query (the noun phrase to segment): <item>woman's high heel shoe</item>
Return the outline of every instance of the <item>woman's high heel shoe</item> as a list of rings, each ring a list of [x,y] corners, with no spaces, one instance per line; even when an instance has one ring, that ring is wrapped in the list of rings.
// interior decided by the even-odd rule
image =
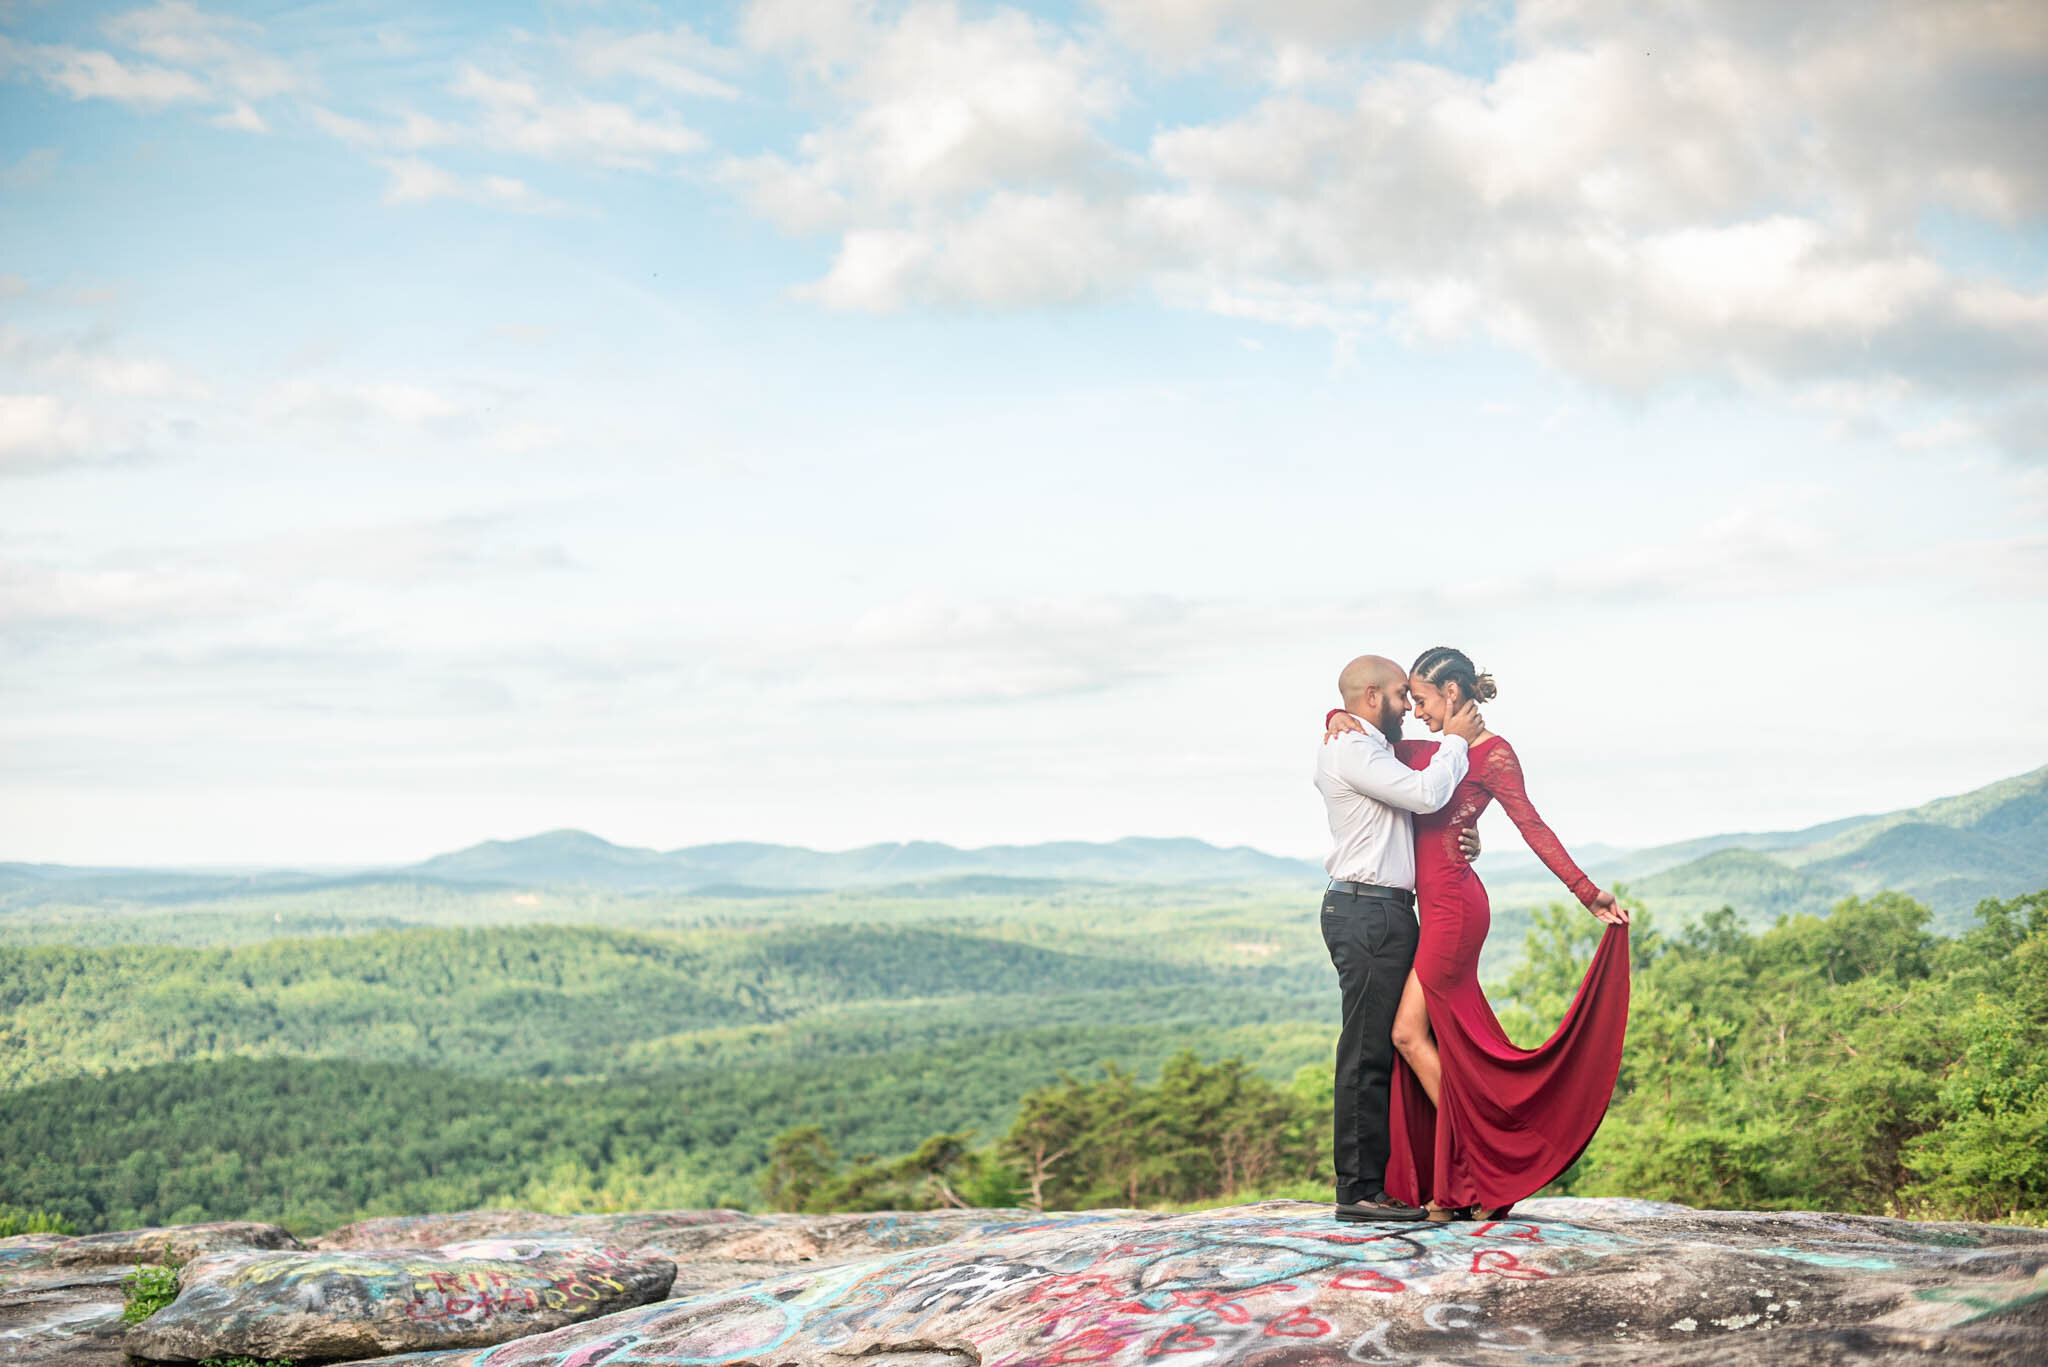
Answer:
[[[1468,1206],[1454,1207],[1441,1206],[1432,1202],[1425,1206],[1425,1213],[1424,1217],[1427,1222],[1440,1223],[1469,1220],[1473,1217],[1473,1207]]]

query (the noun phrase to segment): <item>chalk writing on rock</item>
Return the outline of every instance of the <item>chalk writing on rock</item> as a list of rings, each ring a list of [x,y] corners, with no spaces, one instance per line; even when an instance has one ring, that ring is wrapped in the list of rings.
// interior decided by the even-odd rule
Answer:
[[[856,1362],[916,1349],[1001,1367],[1298,1367],[1344,1360],[1381,1367],[1419,1367],[1425,1363],[1542,1364],[1655,1360],[1658,1345],[1761,1333],[1768,1323],[1821,1327],[1873,1324],[1892,1306],[1957,1333],[1956,1322],[2010,1313],[2048,1284],[2021,1280],[1991,1288],[1964,1276],[1953,1300],[1915,1299],[1927,1278],[1770,1256],[1787,1245],[1782,1225],[1618,1206],[1614,1215],[1574,1222],[1553,1202],[1534,1218],[1382,1230],[1335,1224],[1326,1205],[1269,1204],[1168,1216],[1119,1212],[978,1223],[962,1212],[951,1242],[887,1248],[899,1230],[876,1217],[862,1226],[862,1257],[733,1290],[640,1308],[473,1353],[443,1355],[407,1367],[730,1367],[746,1362]],[[1962,1255],[1903,1251],[1911,1238],[1885,1233],[1899,1222],[1861,1222],[1851,1231],[1818,1225],[1800,1248],[1828,1258],[1866,1257],[1874,1246],[1916,1268],[1956,1264]],[[2048,1259],[2048,1235],[2013,1233],[2000,1241],[2033,1241]],[[1879,1291],[1845,1282],[1889,1279]]]

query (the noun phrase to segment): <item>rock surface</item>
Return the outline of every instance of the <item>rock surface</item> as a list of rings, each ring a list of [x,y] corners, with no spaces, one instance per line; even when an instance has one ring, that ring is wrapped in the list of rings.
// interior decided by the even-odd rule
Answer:
[[[117,1367],[126,1361],[120,1344],[128,1326],[120,1319],[125,1297],[120,1283],[134,1268],[122,1264],[64,1269],[0,1272],[0,1361],[15,1367],[39,1367],[57,1362],[75,1367]]]
[[[178,1355],[351,1356],[410,1367],[647,1367],[655,1362],[868,1367],[1118,1367],[1452,1363],[1483,1367],[1547,1363],[1762,1364],[2048,1363],[2048,1230],[1801,1213],[1708,1212],[1644,1201],[1551,1199],[1526,1202],[1509,1221],[1446,1225],[1340,1226],[1324,1206],[1282,1201],[1181,1215],[1119,1210],[1037,1216],[1011,1210],[817,1216],[676,1212],[564,1217],[498,1210],[364,1222],[319,1241],[346,1247],[319,1254],[232,1254],[192,1265],[181,1301],[121,1338],[117,1265],[59,1267],[48,1235],[0,1242],[0,1361],[116,1367],[122,1349],[154,1356],[181,1306],[195,1337]],[[571,1241],[610,1245],[613,1257],[680,1263],[670,1298],[484,1347],[392,1355],[389,1338],[346,1349],[236,1337],[237,1314],[207,1309],[196,1270],[326,1258],[396,1270],[383,1313],[422,1294],[460,1320],[468,1287],[434,1282],[464,1259],[492,1261],[488,1250]],[[367,1299],[330,1294],[321,1313],[359,1325],[377,1316]],[[322,1282],[305,1272],[271,1279],[278,1288]]]
[[[571,1367],[684,1362],[1013,1367],[1077,1364],[1307,1364],[1752,1363],[1921,1362],[2040,1363],[2048,1353],[2048,1231],[1803,1214],[1697,1212],[1638,1203],[1545,1201],[1507,1222],[1390,1226],[1337,1225],[1325,1206],[1282,1201],[1183,1215],[1101,1211],[987,1225],[952,1240],[647,1307],[481,1351],[406,1356],[407,1367]]]
[[[444,1246],[451,1243],[497,1237],[544,1235],[551,1237],[585,1238],[619,1248],[643,1247],[646,1235],[721,1226],[756,1227],[763,1218],[732,1210],[705,1210],[568,1216],[527,1211],[495,1209],[454,1213],[380,1217],[337,1228],[311,1241],[310,1247],[323,1250]]]
[[[0,1275],[15,1269],[188,1261],[203,1254],[232,1249],[301,1249],[300,1241],[279,1225],[251,1222],[211,1222],[181,1226],[157,1227],[81,1236],[31,1234],[0,1240]]]
[[[565,1216],[506,1210],[380,1218],[338,1229],[312,1242],[316,1248],[436,1247],[461,1238],[518,1236],[591,1239],[613,1247],[669,1257],[678,1268],[671,1298],[778,1277],[813,1266],[942,1243],[996,1224],[1011,1224],[1025,1217],[1023,1211],[924,1211],[805,1216],[715,1211],[648,1212]]]
[[[190,1259],[208,1252],[231,1249],[298,1249],[300,1243],[280,1226],[247,1222],[211,1222],[193,1225],[151,1228],[87,1236],[32,1234],[0,1239],[0,1361],[21,1367],[60,1362],[75,1367],[125,1364],[122,1341],[129,1327],[119,1318],[126,1298],[120,1282],[140,1263]]]
[[[190,1361],[225,1355],[314,1360],[494,1344],[661,1299],[674,1279],[674,1264],[666,1258],[611,1249],[588,1241],[515,1237],[456,1243],[433,1249],[221,1253],[204,1256],[181,1269],[178,1298],[130,1332],[124,1346],[133,1355],[157,1360]]]

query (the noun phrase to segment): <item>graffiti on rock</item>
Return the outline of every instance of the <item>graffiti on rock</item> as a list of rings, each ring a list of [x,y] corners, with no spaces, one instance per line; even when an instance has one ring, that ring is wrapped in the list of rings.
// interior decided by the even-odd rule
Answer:
[[[1334,1225],[1324,1211],[1227,1217],[1208,1215],[1139,1219],[1079,1215],[984,1227],[979,1238],[882,1257],[747,1289],[613,1315],[596,1338],[588,1327],[505,1344],[470,1359],[480,1367],[705,1366],[776,1353],[799,1339],[813,1351],[859,1354],[892,1342],[940,1343],[973,1350],[990,1367],[1048,1367],[1116,1361],[1226,1362],[1299,1344],[1350,1343],[1360,1318],[1380,1318],[1401,1298],[1430,1295],[1433,1281],[1532,1281],[1629,1242],[1610,1234],[1527,1223],[1376,1230]],[[1369,1326],[1354,1359],[1391,1361],[1392,1344],[1371,1340]],[[1511,1327],[1481,1341],[1536,1346],[1540,1333]]]
[[[2048,1267],[2042,1267],[2031,1281],[1923,1288],[1915,1293],[1916,1301],[1956,1307],[1966,1312],[1953,1323],[1967,1325],[2023,1307],[2048,1298]]]
[[[873,1257],[630,1311],[481,1351],[419,1359],[417,1367],[730,1367],[743,1363],[855,1361],[912,1352],[975,1360],[989,1367],[1275,1367],[1346,1361],[1392,1367],[1451,1360],[1492,1366],[1638,1360],[1651,1345],[1822,1323],[1830,1286],[1887,1272],[1846,1265],[1868,1246],[1838,1242],[1824,1259],[1775,1261],[1780,1230],[1751,1235],[1723,1220],[1673,1220],[1662,1213],[1579,1223],[1544,1216],[1446,1225],[1343,1225],[1308,1203],[1270,1203],[1180,1216],[1116,1211],[966,1226],[950,1244],[894,1248]],[[1976,1287],[1943,1303],[1913,1301],[1918,1272],[1890,1294],[1945,1323],[2011,1308],[2048,1291],[2048,1282]],[[807,1227],[822,1243],[885,1245],[911,1223],[873,1219],[857,1232],[852,1224]],[[1863,1307],[1885,1304],[1859,1289],[1857,1323],[1872,1323]]]
[[[131,1346],[139,1357],[178,1359],[223,1355],[335,1358],[419,1348],[456,1348],[493,1344],[659,1299],[671,1285],[675,1266],[670,1261],[578,1241],[498,1237],[435,1249],[212,1255],[185,1268],[178,1299],[136,1328]]]
[[[1893,1260],[1866,1256],[1847,1256],[1789,1247],[1774,1247],[1756,1250],[1760,1253],[1823,1267],[1853,1268],[1867,1270],[1889,1270],[1897,1265]]]
[[[340,1277],[360,1279],[365,1299],[378,1304],[403,1298],[402,1313],[411,1320],[479,1320],[512,1312],[589,1311],[606,1304],[619,1305],[630,1293],[621,1255],[613,1250],[542,1240],[489,1239],[408,1255],[330,1254],[257,1256],[239,1261],[214,1278],[220,1287],[288,1293],[294,1285]]]

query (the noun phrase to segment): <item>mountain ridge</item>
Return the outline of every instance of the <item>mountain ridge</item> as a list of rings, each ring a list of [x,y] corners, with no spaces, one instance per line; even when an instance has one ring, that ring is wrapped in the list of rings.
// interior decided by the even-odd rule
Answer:
[[[616,845],[583,831],[560,830],[512,841],[485,841],[395,871],[455,880],[482,875],[509,882],[525,878],[564,881],[571,852],[582,881],[605,886],[635,886],[683,889],[719,884],[759,887],[830,889],[982,876],[1177,883],[1240,881],[1313,876],[1321,869],[1310,861],[1274,856],[1244,845],[1222,847],[1189,837],[1127,837],[1111,842],[1063,841],[964,848],[931,841],[882,842],[835,853],[764,842],[726,842],[662,850]]]
[[[1697,838],[1587,862],[1587,872],[1604,885],[1621,881],[1664,916],[1678,922],[1723,905],[1735,905],[1754,923],[1778,914],[1820,913],[1844,898],[1891,890],[1908,894],[1932,908],[1938,924],[1956,928],[1982,898],[2014,896],[2048,886],[2048,765],[1974,789],[1891,812],[1841,819],[1789,831],[1735,833]],[[1481,864],[1497,907],[1558,900],[1558,886],[1541,871],[1509,866],[1493,877]]]
[[[561,828],[511,840],[487,840],[407,865],[342,872],[277,869],[223,873],[0,862],[0,909],[57,902],[175,904],[251,895],[379,886],[472,890],[547,886],[708,896],[896,891],[924,896],[1060,883],[1187,885],[1308,881],[1323,876],[1319,863],[1185,837],[1130,837],[1108,842],[1062,841],[963,848],[932,841],[883,842],[837,852],[766,842],[728,841],[660,849],[620,845],[581,829]],[[2013,896],[2048,885],[2048,765],[1991,784],[1896,811],[1843,818],[1793,830],[1727,833],[1634,850],[1587,846],[1587,869],[1600,883],[1622,882],[1676,921],[1730,903],[1750,917],[1824,910],[1843,897],[1891,889],[1914,895],[1950,922],[1986,896]],[[1484,856],[1479,865],[1497,908],[1526,907],[1560,899],[1558,885],[1533,859],[1511,848]]]

